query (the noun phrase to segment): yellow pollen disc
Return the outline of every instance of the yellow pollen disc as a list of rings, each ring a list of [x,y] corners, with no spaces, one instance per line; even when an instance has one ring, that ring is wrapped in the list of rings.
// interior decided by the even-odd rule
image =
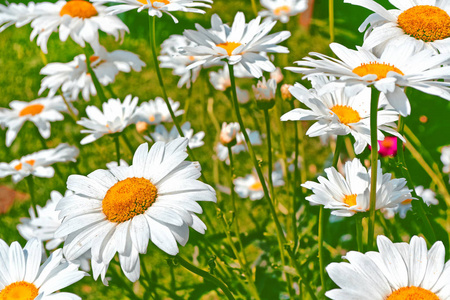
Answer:
[[[403,30],[407,34],[419,40],[426,42],[432,42],[436,40],[441,40],[450,37],[450,17],[445,11],[438,7],[427,5],[418,5],[405,10],[398,18],[398,24]]]
[[[102,209],[108,220],[112,222],[121,223],[131,219],[137,215],[142,214],[155,202],[157,195],[157,189],[148,179],[132,177],[118,182],[108,190],[102,202]]]
[[[349,206],[350,207],[351,207],[357,204],[356,200],[357,196],[356,194],[351,194],[353,195],[345,195],[344,200],[343,198],[343,202]]]
[[[253,191],[257,191],[262,190],[262,186],[261,182],[257,181],[259,182],[256,182],[249,187],[250,190]]]
[[[439,297],[431,291],[418,287],[410,286],[412,287],[403,287],[395,291],[390,295],[388,297],[386,300],[439,300]]]
[[[231,42],[224,42],[226,43],[222,43],[215,45],[218,47],[220,47],[226,50],[229,56],[231,56],[233,51],[238,47],[242,45],[241,43]]]
[[[370,62],[372,63],[364,64],[353,69],[352,72],[362,77],[371,74],[377,75],[377,79],[375,80],[379,80],[385,78],[386,78],[386,76],[389,71],[393,71],[399,74],[404,75],[402,71],[395,67],[385,63]]]
[[[406,204],[410,204],[412,201],[412,199],[409,199],[402,201],[401,204],[406,205]]]
[[[19,116],[31,115],[33,116],[38,114],[41,113],[44,108],[44,105],[40,104],[31,104],[22,109],[19,113]]]
[[[92,17],[97,15],[98,13],[96,9],[90,2],[82,0],[71,0],[66,3],[62,8],[60,12],[60,16],[66,15],[70,15],[71,17],[88,18]]]
[[[38,295],[39,291],[34,284],[23,281],[18,281],[20,282],[15,282],[8,285],[0,291],[0,300],[31,300],[35,299]]]
[[[20,163],[14,167],[17,171],[21,170],[23,166],[22,163]],[[26,162],[26,163],[32,166],[34,165],[35,161],[36,160],[29,160],[27,161]]]
[[[343,105],[336,105],[331,108],[331,109],[338,117],[341,123],[347,125],[351,123],[356,123],[360,121],[361,119],[359,113],[351,107]]]
[[[286,5],[285,6],[281,6],[274,9],[273,12],[274,14],[278,16],[284,13],[289,13],[290,11],[290,7]]]

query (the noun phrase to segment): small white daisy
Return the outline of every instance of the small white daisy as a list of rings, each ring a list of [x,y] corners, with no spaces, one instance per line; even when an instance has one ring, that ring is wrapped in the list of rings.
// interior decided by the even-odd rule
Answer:
[[[120,3],[119,5],[111,6],[106,10],[112,14],[118,14],[135,9],[139,12],[148,9],[149,16],[156,16],[160,19],[163,15],[165,13],[172,17],[175,23],[178,23],[178,20],[170,13],[174,11],[179,11],[197,13],[203,14],[206,12],[196,7],[207,8],[212,8],[208,3],[212,3],[212,0],[196,0],[199,2],[195,2],[194,0],[92,0],[92,2],[105,3],[111,2],[114,3]]]
[[[223,122],[220,134],[220,139],[219,137],[220,143],[221,143],[226,146],[229,145],[234,146],[237,142],[237,136],[240,129],[240,125],[236,122],[230,123]]]
[[[62,143],[55,148],[43,150],[21,157],[19,160],[14,160],[9,163],[0,162],[0,179],[11,175],[14,183],[17,183],[27,176],[32,175],[37,177],[50,178],[54,176],[54,170],[51,165],[58,162],[70,162],[68,161],[76,162],[76,158],[80,152],[77,147]]]
[[[321,76],[312,78],[313,89],[308,90],[299,83],[289,89],[289,92],[309,109],[297,108],[285,114],[281,117],[281,121],[312,120],[318,121],[307,130],[306,134],[312,137],[328,135],[328,134],[341,135],[346,135],[350,134],[355,138],[355,142],[354,146],[356,154],[360,154],[367,146],[371,144],[370,135],[370,106],[372,89],[366,88],[354,96],[350,97],[346,95],[344,88],[337,89],[328,94],[320,95],[317,91],[331,81],[325,77]],[[397,132],[395,123],[398,119],[398,114],[387,102],[385,97],[381,94],[379,102],[379,108],[377,122],[377,140],[384,140],[383,131],[403,139]]]
[[[362,24],[359,28],[360,32],[364,31],[369,24],[370,25],[366,32],[363,47],[369,49],[375,48],[376,52],[380,52],[390,43],[394,43],[397,45],[407,42],[416,44],[417,49],[427,48],[440,53],[450,53],[450,2],[439,0],[413,0],[409,1],[393,0],[388,1],[397,8],[388,10],[376,2],[371,0],[345,0],[344,2],[364,7],[374,12]]]
[[[153,100],[150,100],[141,104],[137,109],[136,112],[137,121],[145,122],[150,125],[154,125],[159,124],[162,122],[173,122],[172,118],[165,102],[161,97],[157,97]],[[169,102],[173,111],[175,116],[179,116],[183,114],[185,110],[178,110],[180,106],[180,103],[169,98]]]
[[[262,79],[258,81],[256,87],[254,84],[252,87],[254,94],[255,98],[258,103],[258,100],[275,100],[277,87],[277,83],[275,79],[269,79],[267,82],[264,76]]]
[[[291,67],[285,68],[294,72],[304,74],[308,77],[319,75],[336,76],[338,80],[325,85],[319,93],[324,93],[332,91],[337,88],[347,86],[346,93],[351,96],[355,95],[367,86],[373,86],[385,95],[391,105],[403,116],[409,115],[411,109],[409,101],[406,96],[403,87],[411,87],[426,93],[439,96],[450,101],[449,82],[435,80],[440,79],[450,79],[450,66],[439,67],[450,59],[450,53],[444,54],[437,54],[428,48],[418,52],[414,43],[406,41],[400,45],[388,45],[378,58],[368,50],[358,47],[356,51],[348,49],[340,44],[333,43],[329,46],[339,59],[334,58],[318,53],[310,53],[311,56],[315,56],[319,59],[314,59],[307,57],[303,60],[295,62],[302,67]]]
[[[367,170],[357,158],[356,158],[351,161],[346,162],[344,166],[345,170],[345,177],[338,172],[334,167],[326,168],[325,171],[327,178],[320,176],[318,178],[319,183],[309,181],[301,185],[308,189],[312,190],[313,194],[305,198],[313,204],[325,205],[323,208],[332,209],[331,214],[339,216],[348,217],[353,215],[358,212],[365,212],[369,210],[370,204],[370,197],[371,169]],[[410,191],[406,186],[406,180],[402,178],[398,179],[391,179],[391,173],[382,174],[380,163],[378,161],[376,203],[375,209],[395,207],[401,202],[412,198]]]
[[[231,65],[241,65],[256,78],[262,77],[262,71],[273,72],[275,67],[266,56],[261,55],[261,52],[276,53],[289,53],[286,47],[277,45],[291,36],[290,31],[285,31],[267,35],[277,22],[265,21],[261,23],[261,18],[258,17],[247,24],[243,12],[238,12],[231,27],[223,23],[219,16],[215,13],[212,17],[211,22],[212,30],[205,30],[201,25],[196,24],[197,31],[191,30],[185,30],[184,35],[199,46],[193,47],[184,47],[184,54],[189,56],[203,57],[187,67],[193,68],[206,63],[215,63],[224,59]]]
[[[49,139],[51,132],[50,122],[59,121],[64,119],[64,116],[60,113],[67,110],[67,109],[61,96],[57,96],[55,97],[51,97],[39,98],[29,102],[19,101],[15,100],[10,102],[9,105],[12,109],[0,108],[0,125],[8,128],[6,135],[6,146],[9,147],[16,138],[18,133],[26,121],[30,121],[34,123],[38,129],[40,134],[45,139]]]
[[[203,212],[197,201],[209,201],[216,202],[215,192],[210,186],[197,180],[201,175],[199,162],[184,161],[188,155],[186,151],[188,140],[183,137],[168,143],[156,142],[149,151],[147,143],[143,144],[136,150],[130,167],[115,167],[108,170],[96,170],[87,176],[71,175],[67,182],[68,188],[76,194],[62,199],[56,208],[61,210],[60,217],[64,219],[55,236],[60,238],[67,237],[64,246],[64,254],[70,260],[75,259],[88,250],[91,251],[93,275],[96,280],[100,274],[103,280],[109,264],[117,251],[122,269],[127,278],[133,282],[139,279],[140,269],[139,254],[145,254],[150,240],[163,251],[171,255],[177,255],[178,251],[177,242],[184,246],[188,240],[190,227],[203,234],[207,226],[195,215]]]
[[[259,16],[266,17],[271,20],[278,20],[283,23],[287,23],[290,17],[301,13],[305,11],[308,7],[308,0],[261,0],[261,5],[268,10],[259,11]]]
[[[51,33],[59,31],[59,39],[64,42],[70,36],[74,42],[84,48],[87,41],[94,49],[99,46],[99,30],[113,36],[118,40],[119,36],[123,36],[125,32],[129,32],[128,27],[116,16],[111,16],[106,14],[106,7],[95,3],[93,4],[88,1],[82,0],[77,0],[63,1],[61,0],[55,3],[45,2],[41,4],[40,8],[43,13],[31,22],[31,26],[33,30],[30,37],[32,41],[37,35],[37,43],[41,48],[44,53],[47,53],[47,43]]]
[[[119,99],[110,99],[106,102],[102,104],[103,112],[99,110],[96,106],[88,106],[86,109],[87,118],[84,117],[76,123],[89,129],[82,129],[80,133],[89,133],[89,135],[83,138],[80,143],[82,145],[90,143],[98,139],[107,134],[113,134],[121,132],[129,125],[135,122],[136,117],[135,112],[138,98],[127,95],[122,103]]]
[[[156,142],[163,142],[167,143],[175,139],[180,137],[177,129],[175,125],[171,128],[170,133],[163,124],[156,125],[155,131],[151,134],[152,138],[151,140],[148,136],[144,136],[145,139],[152,142],[152,139]],[[186,122],[180,126],[185,138],[189,140],[188,146],[192,149],[200,147],[204,145],[203,139],[205,135],[205,132],[201,131],[194,134],[194,130],[191,127],[190,122]]]
[[[366,300],[392,300],[419,299],[436,300],[450,299],[450,262],[445,263],[445,247],[441,241],[436,242],[428,251],[426,242],[423,238],[415,236],[411,238],[410,243],[393,243],[386,237],[381,235],[377,237],[378,252],[371,251],[364,254],[356,251],[350,251],[343,257],[349,262],[333,263],[329,264],[326,268],[328,275],[340,288],[327,291],[324,295],[333,300],[347,300],[351,299]]]
[[[78,270],[79,265],[63,261],[62,249],[58,249],[52,253],[48,259],[41,265],[41,262],[43,250],[42,243],[36,239],[29,240],[23,249],[18,242],[13,242],[9,247],[4,241],[0,239],[0,299],[10,300],[15,299],[36,299],[43,300],[62,299],[81,300],[80,296],[70,293],[57,291],[66,287],[80,280],[88,274]]]
[[[247,148],[244,136],[243,136],[242,132],[238,132],[236,136],[236,144],[233,146],[231,148],[233,154],[237,154],[243,151],[247,151]],[[216,149],[217,157],[220,159],[218,160],[225,161],[228,165],[230,161],[229,162],[228,148],[221,143],[218,143]],[[262,145],[262,141],[261,136],[258,131],[253,131],[247,128],[246,130],[252,145]]]
[[[441,148],[441,155],[440,157],[441,161],[443,164],[444,165],[442,171],[445,173],[450,173],[450,145],[449,145]]]
[[[86,101],[90,99],[90,95],[96,95],[97,93],[91,76],[88,71],[85,55],[82,54],[75,57],[73,61],[66,63],[50,63],[40,70],[40,74],[47,76],[42,79],[39,95],[45,90],[49,88],[49,95],[53,95],[57,93],[59,89],[66,95],[69,100],[76,100],[81,92],[82,96]],[[118,50],[108,52],[103,46],[99,46],[89,60],[91,67],[99,81],[104,87],[114,82],[119,72],[124,72],[128,73],[132,70],[139,72],[146,64],[140,59],[138,55],[128,51]]]

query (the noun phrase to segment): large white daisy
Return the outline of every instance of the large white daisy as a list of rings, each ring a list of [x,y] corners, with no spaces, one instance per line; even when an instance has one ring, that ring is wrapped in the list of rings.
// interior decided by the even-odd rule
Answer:
[[[55,236],[60,238],[65,237],[64,254],[71,261],[90,249],[92,256],[92,266],[95,280],[101,274],[103,280],[111,260],[118,251],[121,266],[126,276],[133,282],[137,280],[140,274],[139,253],[146,253],[149,240],[166,253],[176,255],[178,251],[177,242],[184,246],[189,238],[189,226],[200,233],[205,233],[206,225],[195,215],[202,212],[202,207],[195,201],[216,201],[215,192],[210,186],[197,180],[201,176],[199,163],[185,161],[188,155],[186,151],[188,140],[184,138],[179,138],[169,143],[156,142],[149,151],[147,142],[137,149],[131,166],[112,167],[108,170],[96,170],[87,176],[71,175],[68,179],[67,186],[76,194],[61,200],[56,208],[61,210],[60,217],[65,219]]]
[[[31,26],[33,29],[30,39],[34,39],[37,35],[37,43],[41,48],[44,53],[47,53],[47,43],[51,33],[59,31],[59,39],[64,42],[70,36],[74,42],[85,48],[85,42],[90,43],[93,48],[99,47],[99,30],[113,36],[118,40],[119,36],[123,36],[125,32],[129,32],[128,27],[116,16],[111,16],[106,14],[106,7],[99,4],[93,4],[88,1],[82,0],[77,0],[63,1],[61,0],[55,3],[44,2],[40,4],[39,8],[42,13],[31,22]]]
[[[199,46],[193,47],[184,47],[184,54],[188,56],[202,57],[187,67],[193,68],[206,63],[215,63],[223,59],[225,59],[229,65],[241,65],[256,78],[262,77],[262,70],[271,72],[276,69],[272,62],[260,52],[275,53],[288,53],[289,51],[286,47],[277,45],[291,36],[290,31],[285,31],[267,35],[270,30],[275,26],[276,22],[265,21],[261,23],[261,16],[254,19],[247,24],[243,12],[238,12],[231,27],[223,23],[218,15],[214,14],[211,19],[211,29],[207,30],[200,25],[196,24],[197,31],[191,30],[185,30],[184,35]]]
[[[450,262],[445,263],[445,247],[441,241],[436,242],[428,251],[426,242],[422,237],[412,236],[410,243],[392,243],[386,236],[377,236],[378,252],[372,251],[364,254],[356,251],[350,251],[343,257],[349,262],[332,263],[325,268],[330,278],[341,288],[328,291],[324,295],[333,300],[395,300],[416,299],[439,300],[450,299]]]
[[[441,79],[450,79],[450,66],[439,67],[443,64],[448,62],[450,58],[450,53],[444,54],[437,54],[428,48],[417,52],[415,44],[407,41],[400,45],[388,45],[379,57],[368,50],[359,47],[354,51],[334,42],[329,46],[339,59],[334,58],[318,53],[309,53],[319,59],[314,59],[307,57],[303,60],[295,62],[301,67],[291,67],[285,68],[294,72],[304,74],[308,77],[315,75],[337,76],[338,80],[324,86],[320,93],[330,92],[339,87],[348,86],[346,92],[350,95],[355,95],[367,86],[373,86],[386,96],[389,102],[401,115],[406,116],[410,114],[410,104],[404,92],[403,87],[411,87],[426,93],[439,96],[450,101],[450,83],[436,80]]]
[[[346,95],[344,88],[340,88],[326,94],[321,95],[316,91],[321,89],[325,85],[331,81],[325,77],[321,76],[312,78],[313,89],[308,90],[299,83],[289,89],[289,92],[309,109],[297,108],[285,114],[281,117],[281,121],[310,120],[318,121],[307,130],[306,134],[312,137],[328,135],[328,134],[343,135],[351,134],[355,138],[355,142],[354,146],[356,154],[360,154],[367,146],[371,144],[370,137],[370,110],[371,94],[372,90],[368,88],[363,89],[360,93],[350,97]],[[387,102],[384,96],[380,95],[379,108],[377,122],[377,140],[384,140],[383,131],[402,138],[395,129],[396,125],[394,122],[398,120],[398,114]]]
[[[406,42],[416,44],[417,49],[428,48],[436,52],[445,53],[450,53],[450,2],[443,0],[412,0],[408,1],[396,0],[388,0],[396,9],[386,10],[383,6],[372,0],[345,0],[344,2],[364,7],[374,12],[362,24],[359,28],[360,32],[364,31],[369,24],[370,25],[366,32],[363,47],[370,49],[375,48],[376,52],[380,52],[385,48],[387,44],[392,43],[399,45]]]
[[[0,4],[0,32],[1,32],[10,26],[14,25],[19,28],[29,23],[44,12],[41,10],[42,4],[40,3],[28,2],[27,4],[21,3],[10,3],[7,5]]]
[[[12,109],[0,108],[0,125],[8,128],[6,135],[6,146],[9,147],[16,138],[18,133],[26,121],[30,121],[34,123],[38,129],[39,132],[44,139],[48,139],[50,137],[51,129],[50,122],[59,121],[64,119],[64,116],[60,113],[68,110],[61,96],[56,96],[52,97],[39,98],[29,102],[15,100],[10,102],[9,105]]]
[[[331,214],[335,215],[348,217],[353,215],[358,212],[365,212],[369,210],[370,204],[370,195],[371,169],[367,170],[358,159],[356,158],[351,161],[346,162],[344,167],[345,171],[345,177],[338,172],[334,167],[326,168],[325,171],[327,178],[320,176],[318,178],[319,183],[309,181],[301,185],[308,189],[312,190],[313,194],[305,198],[310,202],[317,205],[324,205],[325,208],[332,209]],[[395,207],[404,200],[412,199],[410,191],[406,186],[406,180],[402,178],[398,179],[391,179],[391,173],[383,174],[380,165],[378,161],[376,192],[376,202],[375,209],[379,209],[389,207]]]
[[[259,12],[259,16],[266,17],[271,20],[278,20],[283,23],[287,23],[290,17],[298,14],[305,11],[308,7],[308,0],[261,0],[261,5],[266,9]]]
[[[80,280],[88,274],[78,270],[78,265],[63,260],[62,250],[59,249],[52,253],[48,259],[41,265],[42,251],[42,243],[36,239],[29,240],[23,249],[18,242],[13,242],[9,247],[4,241],[0,239],[0,299],[10,300],[17,299],[32,299],[45,300],[60,299],[81,300],[80,296],[70,293],[58,291]]]

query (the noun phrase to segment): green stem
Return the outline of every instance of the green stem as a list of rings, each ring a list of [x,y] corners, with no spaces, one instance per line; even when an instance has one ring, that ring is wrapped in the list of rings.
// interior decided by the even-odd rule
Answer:
[[[120,136],[116,135],[115,134],[114,139],[116,150],[116,154],[118,166],[120,166],[120,144],[119,137]]]
[[[118,98],[117,96],[112,89],[111,85],[107,85],[106,88],[108,91],[111,97],[112,98],[116,99]]]
[[[264,109],[264,113],[266,129],[267,140],[268,152],[268,179],[269,187],[273,202],[274,201],[275,203],[275,197],[273,183],[272,173],[273,169],[272,154],[271,131],[270,121],[268,109]]]
[[[363,232],[362,217],[357,214],[356,217],[355,221],[356,223],[356,235],[358,251],[361,252],[363,252],[363,242],[362,238]]]
[[[184,259],[179,255],[177,255],[176,258],[179,263],[185,268],[191,272],[200,276],[206,280],[214,284],[222,290],[229,300],[230,299],[235,300],[235,299],[228,287],[225,283],[211,274],[191,264],[191,263]]]
[[[38,217],[36,205],[36,201],[34,191],[34,184],[33,175],[30,175],[26,177],[31,202],[34,213],[36,218]]]
[[[329,28],[330,42],[333,42],[334,40],[334,0],[330,0],[328,1],[329,9]]]
[[[87,44],[86,47],[82,48],[84,49],[85,56],[86,58],[86,63],[88,70],[89,74],[90,74],[94,84],[96,91],[97,91],[97,95],[100,100],[101,103],[107,102],[107,99],[104,93],[102,86],[99,81],[97,77],[90,64],[90,55]]]
[[[132,146],[129,140],[123,132],[121,135],[121,136],[123,139],[127,147],[130,151],[133,155],[135,151],[135,150]]]
[[[258,15],[258,11],[255,0],[251,0],[252,4],[252,9],[255,15],[256,18]]]
[[[115,278],[117,278],[120,282],[120,286],[125,288],[129,294],[129,297],[134,300],[140,300],[135,293],[132,288],[132,287],[129,286],[127,282],[124,281],[122,277],[119,273],[115,268],[113,264],[109,269],[113,272]],[[114,263],[114,260],[113,261]]]
[[[291,261],[293,264],[301,280],[303,281],[304,285],[310,296],[312,300],[317,300],[317,298],[309,283],[310,282],[305,282],[301,279],[306,277],[303,273],[302,268],[297,259],[292,251],[288,249],[288,254],[290,255]]]
[[[76,115],[72,109],[69,103],[65,97],[62,91],[60,89],[59,91],[60,95],[62,98],[67,108],[68,112],[72,119],[76,122],[78,121],[78,119]]]
[[[375,238],[374,233],[375,223],[376,201],[376,185],[377,181],[378,159],[378,145],[377,134],[378,130],[377,125],[378,103],[380,92],[376,88],[372,88],[372,96],[370,110],[370,124],[371,146],[371,174],[370,197],[369,222],[368,225],[368,250],[372,249]]]

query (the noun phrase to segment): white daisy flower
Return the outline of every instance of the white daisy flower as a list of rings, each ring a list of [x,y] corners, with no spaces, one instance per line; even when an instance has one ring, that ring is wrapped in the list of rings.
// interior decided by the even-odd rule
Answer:
[[[94,49],[99,46],[99,30],[113,36],[118,40],[119,36],[123,37],[124,33],[129,31],[128,27],[116,16],[111,16],[106,14],[106,7],[102,5],[82,0],[77,0],[63,1],[61,0],[55,3],[44,2],[40,4],[40,9],[44,12],[30,23],[33,30],[30,37],[32,41],[37,35],[37,43],[41,48],[44,53],[47,53],[47,43],[51,33],[59,31],[59,39],[64,42],[70,36],[72,40],[84,48],[87,41]]]
[[[360,154],[367,146],[371,144],[370,131],[370,106],[372,89],[366,88],[354,96],[350,97],[346,95],[344,88],[337,89],[328,94],[320,95],[317,91],[331,81],[323,76],[312,79],[313,89],[308,90],[299,83],[289,89],[289,92],[309,109],[296,108],[280,117],[282,121],[311,120],[317,121],[308,130],[306,134],[312,137],[328,135],[328,134],[343,135],[351,134],[355,138],[355,142],[354,146],[356,154]],[[377,122],[377,140],[384,140],[383,131],[403,139],[403,137],[397,133],[395,121],[398,121],[398,114],[393,108],[389,106],[385,97],[381,95],[379,102],[379,108]]]
[[[162,122],[173,122],[172,118],[165,102],[161,97],[157,97],[153,100],[150,100],[141,104],[136,111],[137,120],[141,122],[145,122],[150,125],[154,125],[159,124]],[[169,102],[173,111],[175,116],[179,116],[183,114],[185,110],[178,110],[180,106],[180,103],[169,98]]]
[[[428,251],[426,242],[422,237],[412,236],[410,243],[393,243],[386,237],[381,235],[377,237],[378,252],[371,251],[364,254],[356,251],[350,251],[343,257],[350,262],[332,263],[326,267],[328,275],[340,288],[327,291],[324,295],[333,300],[347,300],[351,299],[366,300],[380,300],[427,299],[431,300],[450,299],[450,262],[445,263],[445,247],[441,241],[436,242]]]
[[[270,72],[275,71],[275,65],[266,57],[259,52],[278,53],[289,53],[286,47],[277,45],[291,36],[290,31],[285,31],[267,35],[277,22],[265,21],[261,23],[261,18],[258,17],[247,24],[243,12],[238,12],[231,27],[223,23],[217,14],[213,15],[211,20],[212,30],[205,30],[201,25],[195,24],[198,31],[190,30],[185,30],[184,35],[199,46],[193,47],[184,47],[184,54],[188,56],[196,56],[203,57],[187,67],[193,68],[206,63],[215,63],[225,58],[229,65],[241,65],[256,78],[262,77],[262,70]]]
[[[55,148],[43,150],[24,156],[17,160],[17,158],[9,163],[0,162],[0,179],[11,175],[14,183],[21,181],[24,178],[30,175],[37,177],[50,178],[54,176],[54,170],[51,165],[58,162],[70,162],[68,161],[76,162],[76,158],[80,152],[77,147],[62,143]]]
[[[1,32],[10,26],[14,25],[18,28],[30,23],[30,22],[43,13],[41,7],[41,3],[28,2],[28,4],[20,3],[9,3],[7,6],[0,4],[0,32]]]
[[[139,12],[148,9],[149,16],[156,16],[160,19],[163,15],[163,13],[167,14],[172,17],[175,23],[178,23],[178,20],[170,13],[174,11],[179,11],[197,13],[203,14],[206,12],[196,7],[207,8],[212,8],[208,3],[212,3],[212,0],[197,0],[198,2],[193,1],[195,0],[92,0],[92,2],[96,3],[121,3],[118,5],[112,6],[107,9],[108,12],[112,14],[118,14],[135,9]]]
[[[237,142],[237,136],[239,132],[240,128],[240,124],[236,122],[230,123],[223,122],[220,134],[220,139],[219,137],[220,142],[224,145],[230,145],[234,146]]]
[[[238,132],[236,136],[236,144],[233,146],[231,148],[233,154],[237,154],[243,151],[247,151],[247,148],[244,136],[242,132]],[[216,149],[217,157],[220,159],[218,160],[225,161],[228,165],[230,161],[229,162],[228,148],[221,143],[218,143]],[[261,136],[258,131],[253,131],[247,128],[246,130],[252,145],[262,145],[262,141]]]
[[[73,61],[66,63],[50,63],[40,70],[40,74],[47,76],[42,79],[39,94],[49,88],[49,95],[53,95],[57,93],[59,89],[71,100],[76,100],[81,92],[82,96],[86,101],[90,99],[90,95],[96,95],[97,93],[91,76],[88,71],[85,55],[82,54],[75,57]],[[139,72],[146,64],[140,59],[138,55],[128,51],[118,50],[108,52],[103,46],[99,46],[89,60],[91,67],[99,81],[104,87],[114,82],[119,72],[124,72],[128,73],[132,70]]]
[[[444,166],[442,170],[445,173],[450,173],[450,145],[449,145],[441,148],[441,155],[440,159]]]
[[[86,109],[87,118],[84,117],[76,123],[87,128],[82,130],[81,133],[89,133],[89,135],[83,138],[80,143],[82,145],[90,143],[98,139],[107,134],[113,134],[121,132],[129,125],[135,122],[136,117],[135,112],[138,98],[127,95],[122,103],[119,99],[110,99],[106,102],[102,104],[103,112],[99,110],[96,106],[88,106]]]
[[[358,47],[356,51],[348,49],[340,44],[332,43],[330,47],[339,59],[332,58],[318,53],[309,53],[319,59],[314,59],[307,57],[303,60],[295,62],[302,67],[291,67],[285,68],[294,72],[304,74],[308,77],[315,75],[322,75],[335,76],[340,79],[332,83],[325,85],[319,93],[324,93],[332,91],[338,87],[348,86],[346,92],[350,95],[354,95],[366,87],[372,85],[387,97],[390,104],[403,116],[409,115],[411,110],[409,101],[405,95],[403,87],[411,87],[426,93],[439,96],[450,101],[449,82],[435,80],[440,79],[450,79],[450,66],[439,67],[450,59],[450,54],[437,54],[433,51],[428,49],[417,51],[414,44],[407,41],[400,45],[391,45],[386,47],[379,58],[368,50]]]
[[[365,212],[369,210],[370,204],[370,196],[371,170],[366,170],[359,160],[356,158],[351,161],[346,162],[344,166],[345,170],[345,177],[338,172],[333,166],[324,170],[328,178],[320,176],[318,178],[319,183],[309,181],[301,185],[308,189],[312,190],[313,194],[305,198],[313,204],[324,205],[325,208],[332,209],[331,214],[339,216],[348,217],[353,215],[358,212]],[[378,161],[377,181],[376,204],[375,209],[394,207],[403,201],[412,198],[410,191],[406,186],[406,180],[402,178],[398,179],[391,179],[391,173],[382,174],[380,163]]]
[[[388,10],[376,2],[371,0],[345,0],[344,2],[364,7],[374,12],[363,23],[359,28],[359,32],[363,32],[370,23],[370,25],[366,32],[363,47],[369,49],[375,48],[378,53],[385,48],[387,44],[392,43],[399,45],[406,42],[416,44],[417,49],[427,48],[440,53],[450,53],[450,31],[449,27],[450,21],[450,3],[442,0],[416,0],[406,1],[392,0],[388,1],[397,8]]]
[[[257,174],[254,172],[251,174],[249,174],[244,177],[239,177],[233,180],[235,192],[242,198],[249,198],[253,201],[262,199],[264,197],[264,193],[261,182],[259,179]],[[283,179],[283,172],[281,166],[281,164],[277,162],[274,169],[272,173],[272,178],[273,186],[276,187],[283,186],[285,183]]]
[[[264,76],[262,79],[258,81],[256,87],[254,84],[252,87],[254,94],[256,100],[274,100],[276,96],[277,83],[275,79],[269,79],[267,82]]]
[[[148,136],[144,136],[145,139],[151,142],[153,141],[158,142],[162,142],[167,143],[180,137],[177,129],[175,124],[169,132],[164,125],[160,124],[156,126],[155,131],[151,134],[152,140]],[[190,122],[186,122],[180,126],[185,138],[189,140],[188,146],[192,149],[200,147],[204,145],[203,137],[204,138],[206,132],[201,131],[194,134],[194,130],[191,127]]]
[[[287,23],[290,17],[301,13],[305,11],[308,7],[308,0],[261,0],[261,5],[268,10],[259,11],[259,16],[266,17],[270,20],[278,20],[283,23]]]
[[[201,166],[196,162],[185,161],[188,155],[186,151],[188,140],[184,138],[179,138],[167,144],[156,142],[149,151],[147,142],[137,148],[131,167],[116,167],[109,170],[96,170],[87,176],[71,175],[67,182],[68,188],[76,194],[62,199],[56,208],[61,210],[60,217],[64,219],[55,236],[60,238],[65,237],[64,253],[68,260],[75,259],[85,252],[91,250],[93,275],[96,280],[100,274],[103,280],[109,264],[117,251],[123,272],[133,282],[139,279],[140,269],[139,254],[146,254],[149,239],[162,250],[170,255],[176,255],[178,251],[177,242],[184,246],[188,240],[190,227],[203,234],[207,226],[195,215],[203,211],[197,201],[209,201],[216,202],[215,192],[210,186],[197,180],[200,176]]]
[[[78,265],[68,262],[63,262],[62,250],[58,249],[52,253],[48,259],[41,265],[42,251],[42,243],[36,239],[29,240],[23,249],[18,242],[13,242],[9,247],[4,241],[0,239],[0,299],[37,299],[41,300],[62,299],[81,300],[80,296],[70,293],[57,291],[70,285],[80,280],[88,274],[78,270]]]
[[[57,96],[55,97],[51,97],[39,98],[29,102],[19,101],[15,100],[10,102],[9,105],[12,109],[0,108],[0,126],[8,128],[6,135],[6,146],[9,147],[16,138],[18,133],[26,121],[30,121],[34,123],[42,137],[46,139],[50,138],[51,130],[50,122],[59,121],[64,119],[64,116],[60,113],[68,110],[61,96]]]
[[[406,216],[407,212],[411,210],[412,208],[411,202],[418,199],[408,199],[401,202],[397,207],[391,208],[386,208],[382,209],[383,215],[384,213],[385,218],[389,219],[394,217],[397,212],[403,220]],[[422,186],[415,187],[415,191],[419,197],[421,197],[428,206],[433,205],[438,205],[439,201],[435,198],[436,194],[430,189],[426,189]]]

